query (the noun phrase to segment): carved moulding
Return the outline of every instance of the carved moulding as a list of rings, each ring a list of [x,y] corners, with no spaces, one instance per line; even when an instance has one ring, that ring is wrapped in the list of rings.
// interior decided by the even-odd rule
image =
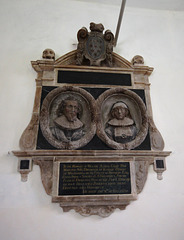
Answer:
[[[148,119],[145,104],[139,96],[133,92],[123,88],[115,88],[108,90],[101,94],[97,101],[98,101],[97,105],[98,117],[97,134],[106,144],[115,149],[133,149],[141,144],[144,140],[147,135],[148,131]],[[126,119],[120,120],[124,117],[112,117],[112,112],[116,106],[122,107],[120,106],[124,106],[128,112]],[[124,138],[119,136],[124,135]]]
[[[81,215],[85,217],[87,217],[93,215],[97,215],[104,218],[110,216],[116,209],[125,210],[125,209],[128,204],[124,205],[116,206],[90,206],[84,207],[86,206],[78,207],[65,207],[61,205],[61,208],[62,206],[64,212],[67,212],[73,209],[74,210]]]

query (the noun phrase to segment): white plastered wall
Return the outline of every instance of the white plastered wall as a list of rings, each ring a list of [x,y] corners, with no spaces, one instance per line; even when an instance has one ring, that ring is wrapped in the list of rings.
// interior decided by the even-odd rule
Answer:
[[[110,217],[103,219],[96,216],[85,218],[72,211],[65,214],[57,204],[51,204],[51,197],[46,194],[42,185],[38,166],[34,166],[27,183],[22,183],[17,169],[17,158],[7,152],[19,149],[18,143],[20,136],[30,121],[35,93],[35,84],[36,72],[32,69],[30,61],[40,59],[44,48],[52,48],[58,57],[76,48],[76,33],[83,26],[88,28],[91,21],[103,23],[105,28],[115,32],[119,10],[118,6],[105,5],[65,0],[54,0],[50,1],[42,0],[1,0],[0,13],[1,55],[0,74],[0,108],[1,112],[0,125],[0,239],[5,240],[51,240],[110,240],[114,239],[143,240],[165,239],[170,240],[184,240],[184,234],[184,143],[184,117],[183,108],[184,96],[183,92],[184,84],[184,12],[161,11],[126,8],[117,47],[113,50],[130,61],[134,55],[140,54],[144,57],[146,65],[154,67],[154,71],[150,78],[151,86],[151,94],[154,118],[156,125],[162,134],[165,141],[165,149],[173,152],[171,156],[167,158],[167,170],[163,175],[164,179],[158,182],[155,171],[150,167],[147,181],[143,192],[138,196],[138,200],[129,205],[125,211],[116,210]]]

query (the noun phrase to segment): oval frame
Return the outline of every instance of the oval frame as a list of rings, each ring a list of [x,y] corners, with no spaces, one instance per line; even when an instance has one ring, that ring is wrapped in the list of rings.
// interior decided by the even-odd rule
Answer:
[[[114,149],[124,150],[128,150],[133,149],[140,145],[143,142],[147,135],[148,131],[148,119],[146,109],[146,107],[143,101],[137,94],[132,91],[119,87],[121,88],[115,88],[107,90],[103,93],[101,94],[97,100],[97,117],[98,115],[97,123],[98,121],[97,128],[97,134],[99,138],[103,141],[109,146]],[[138,130],[138,132],[133,140],[130,141],[125,143],[119,143],[109,138],[105,132],[105,125],[108,121],[108,117],[107,117],[110,112],[110,110],[115,102],[117,101],[121,101],[125,102],[127,106],[128,106],[134,121]]]
[[[46,140],[53,146],[59,149],[71,150],[80,148],[84,146],[91,141],[96,132],[96,104],[95,99],[92,97],[93,96],[83,89],[75,87],[69,86],[65,86],[63,87],[59,87],[55,89],[48,93],[48,94],[44,99],[41,107],[40,120],[40,125],[42,133]],[[52,113],[56,108],[62,100],[66,99],[69,95],[75,98],[79,101],[81,105],[85,106],[85,111],[83,111],[82,116],[83,114],[83,119],[87,118],[88,120],[87,126],[85,126],[85,121],[84,124],[86,130],[87,130],[84,136],[82,136],[80,140],[70,141],[66,142],[58,140],[52,133],[50,127],[50,126],[54,120],[55,119],[50,116],[54,113]]]

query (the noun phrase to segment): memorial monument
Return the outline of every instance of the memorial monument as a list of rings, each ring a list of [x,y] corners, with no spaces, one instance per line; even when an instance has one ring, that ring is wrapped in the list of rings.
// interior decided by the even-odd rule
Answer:
[[[78,44],[77,49],[55,60],[55,53],[51,48],[43,51],[42,60],[32,61],[32,66],[37,73],[35,101],[31,120],[20,139],[20,150],[12,152],[19,158],[18,169],[21,175],[22,181],[26,181],[33,164],[39,165],[41,170],[41,177],[46,193],[50,195],[53,203],[59,203],[65,213],[72,209],[84,216],[95,215],[107,217],[117,208],[123,210],[132,201],[136,200],[143,188],[147,178],[149,165],[153,165],[159,179],[162,179],[162,174],[166,169],[165,158],[171,153],[164,150],[164,142],[160,133],[154,124],[151,105],[149,77],[154,68],[144,65],[144,60],[142,56],[136,55],[130,62],[113,52],[114,36],[112,32],[108,30],[104,31],[104,26],[100,24],[90,23],[90,32],[84,27],[77,32]]]

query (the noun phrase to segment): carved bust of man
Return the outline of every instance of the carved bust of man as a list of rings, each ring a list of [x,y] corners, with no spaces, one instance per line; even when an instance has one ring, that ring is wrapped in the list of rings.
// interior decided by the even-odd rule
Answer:
[[[110,112],[111,116],[111,118],[107,123],[105,129],[105,131],[109,138],[119,143],[124,143],[129,142],[135,138],[137,131],[134,121],[131,116],[128,107],[124,102],[120,101],[118,102],[116,102],[112,107]]]
[[[84,129],[83,131],[84,124],[80,121],[79,116],[82,110],[82,109],[78,102],[75,98],[71,97],[68,97],[68,98],[62,101],[59,105],[57,110],[57,114],[58,116],[54,121],[55,126],[51,128],[52,133],[58,140],[66,142],[79,140],[84,134]]]

